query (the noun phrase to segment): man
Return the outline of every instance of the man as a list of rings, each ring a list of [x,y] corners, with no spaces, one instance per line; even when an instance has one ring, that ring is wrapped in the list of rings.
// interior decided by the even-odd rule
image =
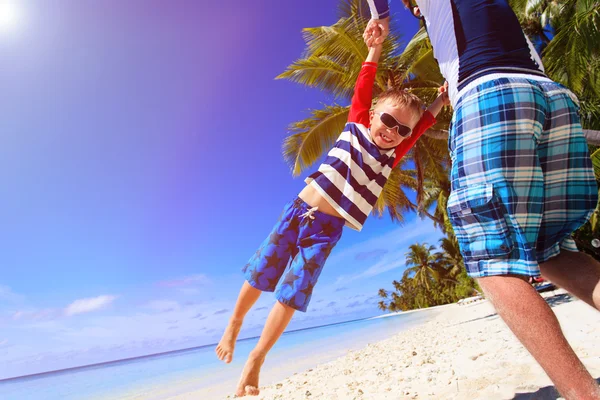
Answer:
[[[570,91],[545,76],[541,61],[521,29],[517,18],[506,0],[418,0],[416,4],[402,1],[418,17],[423,18],[441,71],[449,84],[449,94],[454,110],[449,136],[449,147],[453,163],[451,171],[452,192],[448,201],[448,214],[458,239],[468,273],[475,277],[501,317],[544,369],[566,399],[600,399],[600,389],[567,342],[551,309],[528,282],[529,277],[542,275],[595,308],[600,310],[600,264],[586,254],[578,253],[570,234],[587,220],[597,203],[597,189],[586,143],[579,120],[577,99]],[[369,0],[372,18],[365,32],[366,44],[381,41],[388,34],[389,10],[386,0]]]

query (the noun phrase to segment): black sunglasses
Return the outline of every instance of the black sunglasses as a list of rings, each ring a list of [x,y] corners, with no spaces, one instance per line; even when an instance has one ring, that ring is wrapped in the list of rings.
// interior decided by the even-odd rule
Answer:
[[[398,133],[401,137],[406,137],[410,136],[412,132],[412,128],[400,123],[391,115],[387,113],[383,112],[379,112],[378,114],[380,118],[382,123],[389,129],[396,129]]]

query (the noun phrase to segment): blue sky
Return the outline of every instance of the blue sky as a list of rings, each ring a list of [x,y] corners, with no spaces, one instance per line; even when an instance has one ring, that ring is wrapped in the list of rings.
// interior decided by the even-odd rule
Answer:
[[[0,73],[0,109],[0,200],[0,378],[211,343],[218,340],[243,280],[240,269],[268,233],[284,204],[302,190],[302,179],[292,177],[280,154],[288,123],[307,117],[307,110],[332,100],[322,93],[274,78],[303,52],[301,28],[335,23],[337,1],[308,0],[301,3],[270,0],[215,2],[140,0],[58,0],[54,2],[13,0],[14,24],[0,14],[0,56],[4,61]],[[409,216],[404,227],[372,216],[361,233],[348,230],[330,258],[306,314],[297,313],[290,329],[378,314],[375,295],[380,287],[391,288],[391,281],[401,276],[407,246],[416,242],[436,243],[440,236],[429,223]],[[249,316],[241,336],[257,336],[274,299],[266,293]],[[397,18],[407,41],[416,30],[416,20],[407,14]]]

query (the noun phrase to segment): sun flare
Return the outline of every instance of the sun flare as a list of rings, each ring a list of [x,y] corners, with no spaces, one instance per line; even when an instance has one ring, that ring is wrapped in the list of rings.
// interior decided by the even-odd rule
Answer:
[[[0,31],[7,31],[15,29],[18,25],[20,17],[18,5],[14,1],[6,0],[0,0]]]

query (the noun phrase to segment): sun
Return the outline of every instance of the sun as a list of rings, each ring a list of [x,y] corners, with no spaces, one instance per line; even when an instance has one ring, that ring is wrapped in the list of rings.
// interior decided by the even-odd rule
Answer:
[[[18,25],[20,16],[18,6],[12,1],[8,0],[0,0],[0,31],[6,31],[14,29]]]

